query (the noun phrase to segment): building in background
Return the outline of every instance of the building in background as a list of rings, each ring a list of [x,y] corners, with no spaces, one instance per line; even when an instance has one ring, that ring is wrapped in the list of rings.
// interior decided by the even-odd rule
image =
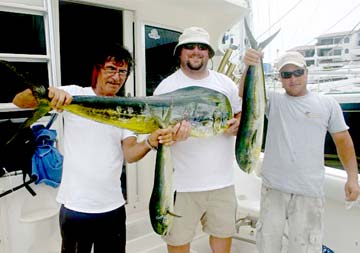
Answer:
[[[293,48],[290,50],[294,50],[298,51],[304,55],[307,65],[310,66],[312,65],[326,69],[333,68],[338,68],[343,67],[350,64],[353,65],[360,65],[360,29],[355,31],[347,31],[334,33],[324,34],[317,37],[317,43],[314,45],[306,45]]]

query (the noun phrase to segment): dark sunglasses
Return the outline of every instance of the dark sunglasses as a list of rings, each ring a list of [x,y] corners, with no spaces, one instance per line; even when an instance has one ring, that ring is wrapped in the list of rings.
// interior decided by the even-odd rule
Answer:
[[[288,79],[292,77],[293,74],[295,78],[296,77],[299,77],[303,75],[304,75],[305,71],[304,69],[297,69],[299,70],[291,71],[293,72],[287,71],[280,72],[281,77],[284,79]]]
[[[194,47],[198,47],[199,50],[207,50],[209,48],[206,44],[198,43],[186,43],[188,44],[184,44],[183,47],[184,48],[188,50],[192,50],[196,48]]]

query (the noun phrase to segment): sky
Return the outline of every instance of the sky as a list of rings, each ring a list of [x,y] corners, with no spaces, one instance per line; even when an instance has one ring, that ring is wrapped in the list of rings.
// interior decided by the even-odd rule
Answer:
[[[264,49],[264,62],[272,62],[283,52],[297,46],[307,45],[311,45],[315,44],[317,36],[328,33],[350,31],[354,29],[360,30],[360,0],[343,0],[339,1],[329,0],[252,0],[253,30],[254,36],[259,43],[264,40],[280,28],[280,32],[268,46]]]

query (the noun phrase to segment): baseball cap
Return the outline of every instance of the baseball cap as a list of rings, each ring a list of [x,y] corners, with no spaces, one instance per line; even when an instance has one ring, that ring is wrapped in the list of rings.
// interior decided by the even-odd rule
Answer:
[[[280,56],[280,57],[278,60],[277,65],[277,69],[280,71],[282,67],[283,67],[288,64],[292,64],[297,66],[299,67],[306,68],[306,63],[302,54],[296,51],[289,51]]]
[[[188,27],[190,28],[186,28],[179,38],[179,41],[174,50],[174,55],[178,54],[177,50],[179,46],[190,43],[199,43],[206,44],[209,48],[209,58],[212,58],[214,55],[214,49],[211,47],[210,42],[210,38],[209,34],[204,28],[198,27]]]

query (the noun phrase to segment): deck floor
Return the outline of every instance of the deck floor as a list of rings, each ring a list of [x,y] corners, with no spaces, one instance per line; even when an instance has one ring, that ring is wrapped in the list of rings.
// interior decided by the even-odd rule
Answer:
[[[166,245],[161,238],[157,234],[153,232],[147,212],[128,216],[127,224],[127,246],[126,253],[167,253]],[[248,227],[242,227],[237,235],[238,239],[233,239],[232,248],[231,252],[236,253],[257,253],[256,247],[254,243],[254,232],[252,228]],[[191,244],[191,253],[207,253],[211,252],[208,242],[208,236],[202,232],[201,233],[200,226],[196,236]]]

